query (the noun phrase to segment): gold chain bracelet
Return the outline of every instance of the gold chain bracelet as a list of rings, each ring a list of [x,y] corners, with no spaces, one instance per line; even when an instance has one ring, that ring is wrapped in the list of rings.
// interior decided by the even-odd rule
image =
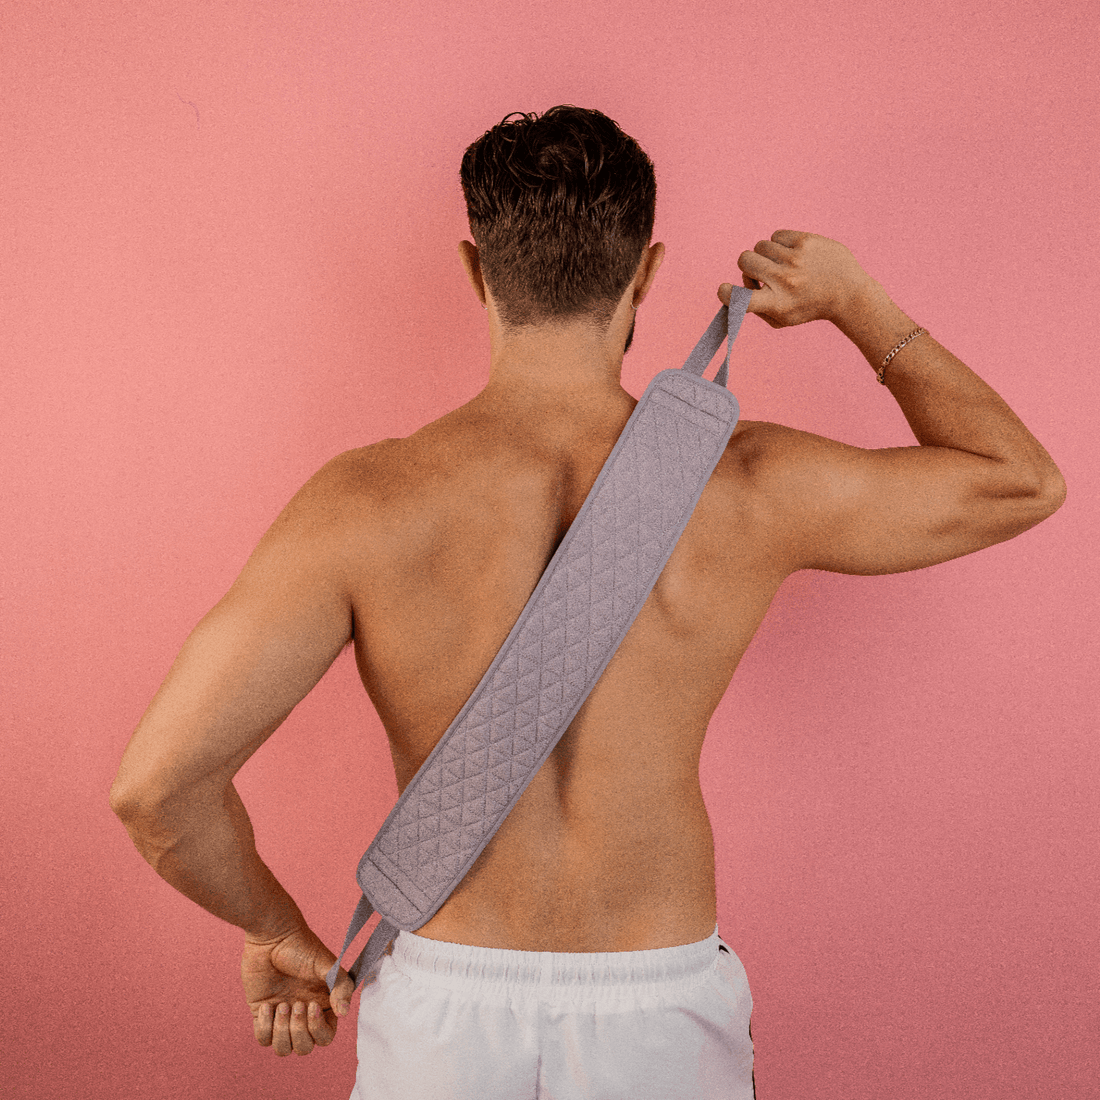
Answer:
[[[880,384],[885,384],[884,373],[886,367],[895,355],[910,342],[919,336],[928,334],[926,329],[922,327],[911,333],[898,343],[889,353],[884,360],[877,373],[877,379]]]

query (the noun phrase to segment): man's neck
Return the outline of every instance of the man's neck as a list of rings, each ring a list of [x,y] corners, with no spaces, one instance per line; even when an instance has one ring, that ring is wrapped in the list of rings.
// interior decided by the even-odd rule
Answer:
[[[587,402],[597,403],[606,398],[622,399],[623,393],[620,382],[624,348],[633,323],[633,313],[628,306],[625,315],[616,314],[606,328],[581,320],[505,329],[501,324],[494,308],[490,308],[491,369],[485,396],[556,406]]]

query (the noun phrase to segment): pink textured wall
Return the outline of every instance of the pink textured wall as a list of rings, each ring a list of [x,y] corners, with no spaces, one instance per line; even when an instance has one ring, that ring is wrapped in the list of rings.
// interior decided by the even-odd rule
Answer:
[[[714,721],[702,768],[717,841],[721,929],[743,958],[753,985],[760,1099],[1086,1097],[1099,1079],[1097,855],[1096,497],[1097,95],[1096,4],[788,0],[787,4],[515,2],[382,4],[331,0],[160,1],[10,4],[0,42],[0,403],[3,474],[3,781],[0,890],[9,978],[1,1075],[5,1096],[115,1100],[346,1097],[353,1078],[353,1028],[310,1058],[280,1060],[254,1044],[236,973],[240,935],[172,892],[140,860],[106,802],[125,742],[187,633],[228,586],[263,530],[306,477],[338,451],[408,431],[475,393],[487,374],[485,318],[464,282],[454,245],[466,232],[456,170],[464,145],[509,112],[569,102],[602,108],[645,145],[659,170],[658,235],[669,247],[623,375],[632,392],[684,356],[716,308],[715,289],[741,251],[782,226],[841,238],[916,318],[1000,390],[1064,469],[1070,500],[1053,519],[1014,541],[929,571],[876,579],[800,573],[785,585]],[[355,896],[353,866],[396,795],[383,735],[344,658],[239,777],[264,853],[321,934],[337,946]],[[750,317],[738,344],[732,384],[747,418],[777,420],[869,447],[910,442],[902,416],[854,350],[824,324],[778,333]]]

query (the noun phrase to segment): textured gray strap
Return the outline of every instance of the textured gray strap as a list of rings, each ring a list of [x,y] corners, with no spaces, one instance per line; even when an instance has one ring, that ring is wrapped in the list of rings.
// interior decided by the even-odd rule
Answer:
[[[661,371],[647,387],[578,514],[482,680],[402,794],[358,865],[357,878],[362,893],[340,959],[374,910],[383,917],[350,972],[357,985],[367,976],[399,929],[415,930],[432,917],[469,870],[565,731],[625,636],[667,561],[735,427],[738,416],[737,400],[725,389],[729,350],[714,383],[700,376],[726,336],[732,345],[752,292],[735,287],[730,309],[722,308],[681,369]],[[331,990],[338,974],[339,958],[327,977]]]
[[[681,368],[698,376],[702,375],[723,341],[729,336],[725,358],[715,376],[714,382],[723,387],[727,386],[729,361],[733,342],[746,314],[752,291],[742,287],[734,287],[731,293],[730,306],[719,310],[706,331]]]

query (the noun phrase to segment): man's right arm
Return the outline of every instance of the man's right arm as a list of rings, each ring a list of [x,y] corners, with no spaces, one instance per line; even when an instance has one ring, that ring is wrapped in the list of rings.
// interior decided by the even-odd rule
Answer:
[[[968,367],[928,335],[921,335],[900,349],[885,369],[885,382],[899,404],[921,446],[866,450],[772,424],[752,424],[747,439],[750,471],[780,535],[787,572],[808,568],[867,575],[900,572],[947,561],[1016,536],[1054,513],[1065,498],[1065,483],[1052,459],[1002,399]],[[738,259],[747,286],[755,288],[749,309],[777,328],[828,318],[849,337],[876,371],[892,348],[917,328],[839,242],[811,234],[780,231]],[[729,299],[724,285],[718,296]]]

